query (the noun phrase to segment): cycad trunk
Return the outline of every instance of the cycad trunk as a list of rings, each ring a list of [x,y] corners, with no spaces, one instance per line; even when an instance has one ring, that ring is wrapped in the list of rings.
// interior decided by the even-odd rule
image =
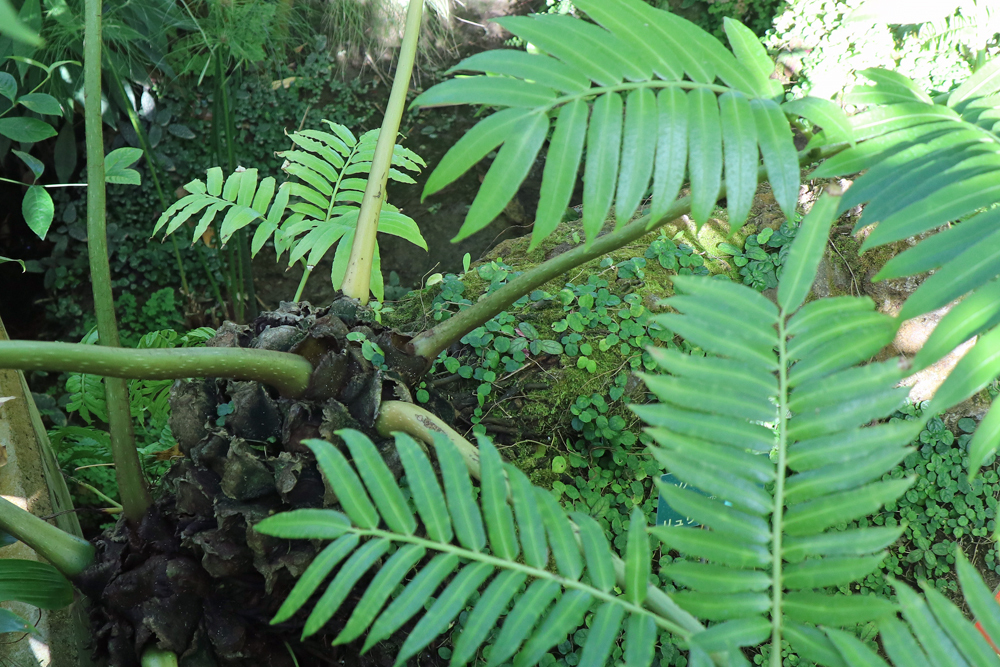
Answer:
[[[310,399],[285,399],[258,383],[208,379],[177,381],[171,396],[171,428],[184,455],[166,476],[156,505],[135,530],[122,520],[113,533],[99,539],[97,563],[77,581],[100,604],[92,616],[99,651],[118,667],[138,665],[138,652],[151,644],[175,652],[189,665],[293,667],[292,650],[300,664],[378,664],[396,654],[391,646],[377,648],[363,658],[353,646],[330,648],[333,637],[348,619],[336,617],[307,642],[299,644],[304,615],[272,627],[268,623],[298,578],[316,555],[316,547],[299,541],[291,542],[257,534],[251,526],[273,513],[296,508],[328,506],[332,498],[303,439],[318,437],[337,442],[334,431],[347,427],[361,429],[380,442],[372,425],[382,400],[409,400],[409,385],[424,365],[399,350],[408,340],[365,319],[354,300],[340,299],[327,309],[285,302],[278,311],[261,315],[251,326],[225,324],[208,345],[294,351],[307,356],[317,369]],[[360,343],[347,341],[349,333],[362,333],[387,353],[386,368],[378,368],[365,358]],[[433,664],[437,656],[422,659],[420,664]]]

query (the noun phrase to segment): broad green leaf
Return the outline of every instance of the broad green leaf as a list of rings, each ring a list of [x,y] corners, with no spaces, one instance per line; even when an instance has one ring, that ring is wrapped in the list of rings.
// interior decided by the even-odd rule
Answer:
[[[360,432],[350,429],[341,429],[335,433],[344,440],[352,454],[357,468],[377,508],[391,531],[411,536],[416,528],[416,522],[408,507],[405,499],[391,472],[376,448],[368,438]]]
[[[661,32],[647,21],[643,10],[648,9],[648,5],[631,0],[615,3],[608,3],[601,0],[581,0],[574,5],[588,14],[589,17],[631,46],[640,61],[651,64],[654,72],[665,80],[678,80],[683,78],[683,69],[674,53],[674,47],[665,40]]]
[[[539,14],[532,17],[511,16],[495,19],[496,23],[540,50],[554,56],[601,86],[616,86],[625,78],[635,81],[649,80],[651,72],[639,67],[643,62],[635,57],[629,45],[599,27],[568,16]]]
[[[238,195],[242,179],[245,172],[237,171],[229,175],[226,179],[222,189],[222,198],[229,202],[235,202]]]
[[[194,202],[182,210],[170,223],[165,232],[165,236],[177,230],[190,217],[204,208],[205,212],[196,225],[192,235],[192,246],[196,243],[206,232],[218,213],[230,206],[229,202],[214,202],[210,199],[205,198]]]
[[[40,239],[44,239],[54,218],[54,204],[51,197],[42,185],[31,185],[26,192],[22,200],[22,215],[28,226]]]
[[[789,220],[794,218],[797,204],[800,180],[800,169],[792,135],[788,122],[779,106],[771,100],[753,99],[750,104],[752,108],[762,155],[774,196],[782,211]]]
[[[700,592],[690,591],[678,591],[670,596],[679,606],[697,617],[715,621],[720,621],[746,617],[762,613],[768,610],[771,605],[770,596],[764,593],[745,592],[737,593],[706,595]]]
[[[822,412],[817,412],[819,407],[800,415],[792,421],[787,433],[789,438],[795,440],[816,437],[865,425],[874,420],[890,415],[905,403],[909,390],[905,388],[888,388],[884,386],[879,390],[872,392],[873,386],[866,392],[862,392],[839,403],[831,403],[823,406]]]
[[[900,448],[917,437],[922,428],[919,421],[900,421],[830,435],[802,441],[794,444],[789,448],[786,459],[789,467],[797,471],[809,470],[862,458],[869,454],[887,449]]]
[[[457,71],[473,71],[510,76],[535,82],[544,86],[566,93],[579,93],[588,91],[591,85],[590,80],[581,72],[553,58],[539,54],[530,54],[520,49],[504,49],[481,52],[463,60],[449,70],[449,73]]]
[[[927,197],[918,200],[882,220],[862,245],[862,251],[924,232],[992,204],[1000,197],[1000,185],[996,181],[996,174],[992,172],[979,174],[969,173],[967,179],[961,171],[945,174],[945,177],[955,179],[954,183],[937,190]],[[928,190],[935,190],[934,186],[928,185]]]
[[[949,108],[939,105],[929,105],[921,103],[908,103],[875,108],[852,117],[855,141],[862,141],[894,131],[905,129],[924,124],[947,120],[952,121],[960,121],[960,116]]]
[[[22,105],[31,111],[44,115],[62,116],[63,110],[57,99],[45,93],[28,93],[17,98],[17,103]]]
[[[478,603],[469,615],[454,647],[450,664],[454,666],[463,665],[473,658],[478,648],[493,629],[499,616],[505,611],[509,602],[519,590],[527,578],[527,574],[511,570],[502,572],[494,579],[481,596]]]
[[[206,174],[207,188],[208,194],[216,197],[221,195],[223,182],[223,170],[219,167],[212,167],[207,170]]]
[[[38,119],[27,117],[12,117],[10,118],[0,118],[0,134],[14,141],[25,143],[35,143],[57,135],[56,131],[50,124]]]
[[[10,151],[17,156],[31,171],[36,181],[39,179],[44,171],[44,164],[38,159],[28,153],[14,149]]]
[[[642,605],[646,597],[650,573],[650,562],[651,556],[648,536],[646,532],[647,526],[643,512],[637,507],[633,507],[628,530],[625,564],[625,596],[626,600],[636,605]]]
[[[625,116],[617,195],[615,202],[615,213],[618,226],[632,218],[648,188],[653,169],[656,144],[649,139],[656,135],[658,122],[656,97],[649,88],[642,88],[631,91],[626,99]]]
[[[895,665],[904,665],[916,667],[932,667],[923,651],[905,624],[894,617],[881,619],[879,624],[881,641],[884,649]]]
[[[656,485],[666,502],[680,514],[700,524],[734,536],[753,544],[766,544],[770,538],[770,525],[760,517],[749,514],[724,505],[699,493],[683,489],[677,485],[655,480]]]
[[[503,469],[503,463],[497,450],[487,438],[480,436],[478,440],[481,471],[481,503],[492,553],[498,557],[507,560],[514,560],[520,551],[514,527],[514,518],[510,507],[507,503],[507,483]]]
[[[267,177],[261,181],[256,193],[250,206],[262,216],[263,218],[270,204],[276,188],[276,180],[272,177]]]
[[[968,467],[970,479],[974,479],[987,458],[995,454],[1000,444],[1000,401],[994,401],[986,415],[977,427],[968,448],[969,462]]]
[[[278,153],[279,157],[301,165],[318,174],[331,183],[335,183],[338,179],[338,174],[335,168],[327,161],[307,152],[291,150]]]
[[[620,633],[625,611],[622,606],[613,602],[605,602],[597,611],[589,627],[589,632],[577,667],[604,667],[616,640]]]
[[[700,299],[692,297],[683,303],[686,315],[697,315],[690,317],[671,314],[657,316],[654,320],[668,330],[678,334],[708,351],[728,357],[734,360],[766,369],[773,369],[776,365],[776,356],[772,350],[759,340],[758,332],[749,330],[738,321],[732,314],[718,311],[701,303]]]
[[[767,590],[771,583],[770,577],[764,572],[757,570],[743,570],[703,563],[677,562],[660,569],[660,574],[665,574],[674,581],[690,589],[708,593],[729,593]]]
[[[698,357],[680,352],[673,349],[652,347],[648,351],[659,366],[674,375],[686,378],[699,379],[706,383],[722,386],[734,384],[739,385],[749,392],[769,397],[776,396],[778,391],[777,380],[775,376],[754,366],[716,357]]]
[[[577,180],[586,135],[589,107],[582,99],[576,99],[561,108],[547,153],[540,190],[538,207],[529,250],[532,250],[555,230],[570,202]]]
[[[407,544],[402,546],[381,565],[362,596],[355,606],[349,619],[343,629],[333,640],[333,645],[339,645],[353,640],[369,627],[392,593],[408,573],[424,556],[426,551],[422,546]]]
[[[691,215],[699,226],[707,222],[718,198],[721,185],[722,159],[722,133],[716,94],[706,89],[700,88],[692,91],[688,94],[688,125],[689,129],[688,166],[692,195]]]
[[[738,62],[747,72],[753,80],[756,96],[774,98],[783,94],[782,85],[771,76],[775,71],[775,63],[768,55],[759,38],[748,28],[737,20],[725,16],[723,22],[725,31],[731,47]]]
[[[220,227],[220,239],[223,245],[229,242],[233,234],[245,227],[255,220],[262,217],[260,213],[247,206],[238,204],[230,207],[226,214]]]
[[[539,508],[534,497],[534,488],[524,473],[514,466],[507,464],[505,468],[508,474],[519,534],[524,554],[525,562],[532,567],[544,569],[548,562],[549,553],[545,533],[545,528]]]
[[[704,651],[709,652],[721,652],[735,647],[755,646],[765,641],[771,633],[770,623],[766,619],[759,617],[751,617],[731,620],[716,624],[709,628],[692,636],[692,641]]]
[[[525,108],[534,109],[550,105],[556,100],[556,93],[550,88],[523,80],[505,77],[474,76],[452,79],[440,83],[418,96],[413,102],[413,106],[424,108],[466,104]]]
[[[794,476],[786,482],[785,503],[802,502],[816,498],[826,494],[852,489],[877,479],[887,472],[907,455],[913,452],[912,448],[893,448],[886,451],[872,454],[866,458],[803,473]],[[906,388],[901,388],[900,405],[905,401]]]
[[[886,547],[896,541],[902,533],[905,526],[896,527],[853,529],[845,532],[841,531],[797,537],[788,535],[783,541],[782,552],[785,559],[790,562],[797,562],[808,556],[832,556],[849,555],[858,556],[870,554]]]
[[[704,414],[672,409],[666,405],[630,405],[629,409],[651,425],[663,427],[678,434],[702,440],[741,447],[760,452],[768,452],[773,446],[774,436],[773,432],[764,427],[741,420],[727,418],[719,416],[713,419],[706,419]]]
[[[948,106],[953,108],[963,101],[992,94],[1000,90],[1000,61],[994,59],[980,68],[960,86],[949,93],[947,102]]]
[[[854,145],[852,128],[850,122],[839,105],[825,99],[813,97],[807,97],[784,103],[781,108],[787,113],[791,113],[805,118],[814,124],[821,127],[826,134],[828,143],[832,144],[841,143],[850,143]]]
[[[663,90],[658,94],[658,114],[657,141],[650,220],[654,224],[661,220],[676,198],[683,183],[688,156],[688,97],[682,89],[670,87]]]
[[[800,656],[816,662],[827,667],[849,667],[829,638],[820,629],[795,623],[785,620],[783,624],[784,637],[789,641],[792,647]]]
[[[674,33],[674,39],[681,43],[676,51],[684,50],[691,54],[690,59],[685,65],[685,69],[694,80],[712,84],[716,75],[728,85],[750,96],[756,95],[753,77],[722,44],[719,40],[689,21],[669,12],[652,10],[648,10],[648,20],[652,23],[657,23]],[[695,68],[698,72],[689,69],[693,64],[690,60],[697,60],[699,66]],[[706,79],[696,78],[704,71],[710,73]]]
[[[875,280],[888,279],[917,274],[938,268],[958,256],[974,243],[991,233],[1000,219],[1000,209],[994,209],[975,216],[934,235],[934,241],[929,243],[921,243],[891,258],[876,275]]]
[[[472,486],[466,466],[461,456],[453,444],[442,435],[435,434],[434,444],[444,484],[448,507],[459,543],[465,548],[474,551],[481,551],[486,543],[486,538],[481,515],[473,495]]]
[[[378,232],[393,235],[408,241],[414,245],[423,249],[428,250],[426,241],[421,234],[416,222],[410,218],[398,212],[384,210],[380,212],[379,221]]]
[[[357,582],[388,549],[391,543],[388,539],[376,538],[369,541],[351,555],[341,568],[319,600],[304,625],[302,637],[304,638],[316,633],[327,623],[346,598]]]
[[[455,577],[413,629],[400,649],[395,662],[396,667],[404,664],[411,656],[415,655],[446,630],[448,626],[464,608],[468,599],[494,571],[494,567],[487,563],[474,563],[468,565]],[[463,630],[463,634],[468,630],[467,626]]]
[[[985,387],[1000,374],[1000,328],[995,328],[989,333],[981,337],[978,341],[961,359],[935,394],[928,407],[936,413],[958,404]]]
[[[782,582],[785,587],[791,589],[809,589],[845,585],[855,581],[859,581],[875,570],[888,553],[883,552],[863,557],[838,557],[818,559],[810,559],[802,563],[786,565],[782,575]]]
[[[967,129],[963,123],[949,120],[920,125],[891,132],[868,139],[825,160],[811,175],[815,178],[824,178],[854,174],[900,153],[914,146],[914,141],[923,144],[936,138]]]
[[[956,553],[956,569],[960,581],[963,595],[975,619],[981,624],[987,635],[994,639],[1000,636],[1000,617],[997,613],[997,603],[991,591],[985,584],[980,574],[968,560],[960,548]]]
[[[916,635],[931,661],[939,665],[949,665],[949,667],[968,667],[968,664],[952,641],[934,618],[923,599],[907,585],[899,582],[893,582],[899,605],[905,619]]]
[[[274,624],[283,622],[295,614],[302,605],[308,600],[337,564],[355,550],[360,539],[356,534],[345,534],[324,548],[299,578],[294,587],[270,623]]]
[[[1000,238],[1000,230],[997,230],[971,245],[962,253],[925,280],[904,304],[900,317],[906,319],[941,308],[969,291],[977,288],[994,278],[1000,271],[1000,249],[996,246]]]
[[[775,410],[768,397],[747,391],[744,387],[725,384],[706,383],[695,380],[667,375],[650,375],[639,373],[641,377],[650,391],[658,396],[661,402],[667,402],[687,409],[718,414],[731,417],[740,417],[751,420],[772,421],[775,416]]]
[[[858,326],[838,328],[844,335],[839,339],[835,339],[809,352],[809,356],[795,363],[789,375],[789,385],[795,387],[807,382],[836,372],[873,357],[894,338],[899,322],[886,316],[882,319],[861,322]]]
[[[587,573],[593,586],[603,592],[608,592],[615,584],[615,578],[613,558],[608,542],[603,530],[597,522],[588,515],[574,511],[570,516],[577,526],[586,562]]]
[[[306,508],[281,513],[268,517],[254,526],[256,530],[265,534],[288,539],[336,539],[351,529],[351,523],[347,516],[334,510]]]
[[[413,438],[404,433],[395,433],[396,445],[413,499],[426,529],[429,538],[437,542],[450,543],[453,536],[452,528],[443,492],[438,484],[434,470],[421,448]]]
[[[914,359],[913,366],[917,369],[925,368],[943,358],[964,342],[1000,323],[1000,281],[993,280],[978,289],[972,294],[951,308],[934,329]]]
[[[30,560],[14,559],[0,560],[0,601],[18,601],[43,609],[58,609],[68,606],[73,600],[73,589],[69,581],[50,564]]]
[[[858,667],[889,667],[887,663],[872,651],[854,635],[832,628],[826,628],[825,632],[840,653],[850,665]]]
[[[578,580],[582,574],[583,564],[579,549],[567,516],[550,491],[540,488],[534,488],[535,496],[558,570],[565,577],[572,580]]]
[[[611,92],[598,97],[594,103],[587,135],[587,157],[583,180],[584,185],[583,202],[583,226],[588,244],[592,242],[597,236],[609,213],[614,196],[620,160],[623,117],[623,107],[621,95]]]
[[[398,629],[423,608],[425,603],[445,578],[455,570],[459,563],[459,557],[454,554],[439,554],[423,567],[403,591],[376,620],[367,636],[361,652],[366,652],[370,647],[386,638]]]
[[[713,562],[738,568],[755,567],[763,567],[772,561],[766,547],[761,545],[734,541],[730,535],[692,528],[656,526],[649,529],[649,532],[662,541],[667,547],[696,558],[703,558]]]
[[[488,666],[492,667],[501,664],[513,655],[529,635],[541,616],[556,597],[560,589],[560,583],[551,579],[538,579],[531,583],[507,616],[490,652]]]
[[[17,95],[17,84],[14,76],[6,72],[0,72],[0,96],[7,98],[12,104],[15,100]]]
[[[515,656],[514,667],[533,667],[551,649],[565,640],[569,632],[581,624],[592,602],[589,592],[582,590],[572,590],[564,593],[535,632],[526,642],[523,649]]]
[[[928,605],[938,623],[957,646],[969,663],[978,667],[987,667],[1000,665],[1000,661],[995,650],[988,645],[980,632],[972,625],[968,621],[961,611],[941,593],[931,586],[927,586],[925,582],[920,582]]]
[[[624,646],[625,667],[648,667],[652,664],[656,645],[657,629],[653,615],[631,614],[627,622]]]
[[[29,622],[20,616],[9,610],[5,609],[0,609],[0,634],[9,633],[36,633],[37,629]],[[2,15],[3,11],[0,11],[0,15]]]
[[[456,242],[489,225],[511,200],[530,170],[545,139],[549,125],[548,117],[543,113],[534,113],[522,119],[516,132],[509,136],[498,153],[485,177],[462,226],[452,242]]]
[[[789,321],[786,330],[787,334],[793,336],[803,336],[825,331],[830,324],[841,319],[857,317],[859,314],[874,311],[875,303],[868,297],[845,297],[820,298],[801,307]]]
[[[719,97],[718,102],[720,110],[724,151],[727,207],[731,233],[740,227],[748,216],[757,187],[757,172],[760,161],[755,127],[749,103],[746,97],[737,92],[729,92]]]
[[[39,47],[43,45],[43,40],[38,36],[37,31],[39,26],[34,28],[22,21],[8,0],[3,0],[0,4],[0,35],[5,35],[21,45],[28,47]],[[36,8],[39,3],[35,3]]]
[[[785,518],[785,532],[792,536],[802,536],[817,532],[840,523],[848,522],[876,511],[883,505],[898,498],[916,481],[915,476],[876,483],[854,490],[829,495],[819,499],[789,506]]]
[[[856,624],[876,620],[894,614],[896,607],[890,602],[873,594],[835,595],[807,592],[790,592],[785,595],[783,609],[789,618],[797,621],[841,627],[852,627]]]
[[[875,399],[892,390],[904,377],[904,371],[897,359],[884,362],[878,362],[848,369],[814,382],[804,383],[795,389],[788,402],[788,409],[795,413],[802,413],[820,408],[834,411],[834,415],[843,408],[841,404],[855,401],[860,398]],[[815,414],[807,415],[803,414],[791,423],[793,428],[798,422],[815,418]],[[847,427],[838,427],[838,431]]]

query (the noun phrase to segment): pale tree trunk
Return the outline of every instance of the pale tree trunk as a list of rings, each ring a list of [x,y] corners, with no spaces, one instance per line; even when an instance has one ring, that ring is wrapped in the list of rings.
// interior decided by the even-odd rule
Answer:
[[[72,500],[22,371],[0,370],[0,399],[13,397],[0,403],[0,495],[41,518],[73,509]],[[40,632],[35,637],[8,633],[0,638],[0,664],[21,667],[83,667],[93,665],[88,648],[89,630],[81,596],[69,609],[46,611],[16,602],[3,602],[2,606],[35,623]],[[19,542],[0,549],[0,559],[13,558],[43,560],[30,548]],[[75,513],[69,512],[55,517],[52,522],[64,531],[82,537],[80,525]],[[9,339],[0,320],[0,341]]]

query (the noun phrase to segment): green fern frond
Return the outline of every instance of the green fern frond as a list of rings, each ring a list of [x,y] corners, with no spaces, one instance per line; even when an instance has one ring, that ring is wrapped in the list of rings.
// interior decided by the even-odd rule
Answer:
[[[592,518],[574,513],[573,524],[550,492],[532,486],[522,472],[503,462],[489,440],[480,439],[481,487],[478,503],[466,465],[454,444],[442,438],[434,443],[442,485],[421,445],[405,434],[396,434],[396,443],[416,512],[410,506],[375,446],[361,432],[339,430],[355,465],[335,446],[320,440],[306,441],[341,504],[342,511],[309,509],[293,511],[263,520],[255,530],[283,538],[334,539],[308,568],[271,622],[283,622],[297,612],[339,564],[340,568],[305,621],[304,635],[314,634],[332,617],[356,583],[394,544],[399,548],[381,565],[334,644],[348,642],[367,632],[364,650],[389,636],[421,611],[433,596],[434,602],[410,632],[395,662],[401,665],[449,627],[474,593],[485,586],[455,647],[450,664],[463,665],[473,658],[503,613],[507,613],[489,658],[490,666],[512,659],[515,665],[533,665],[582,623],[589,609],[595,612],[580,664],[603,666],[623,628],[628,641],[638,645],[629,664],[649,665],[654,655],[644,645],[655,640],[657,627],[690,637],[690,619],[681,611],[677,620],[645,608],[650,570],[650,546],[642,513],[633,513],[624,565],[614,557],[604,532]],[[616,567],[622,567],[624,594],[615,593]],[[389,603],[389,595],[412,574],[399,596]]]
[[[456,239],[461,239],[487,226],[511,200],[539,155],[554,119],[531,244],[533,248],[555,229],[569,203],[587,147],[583,172],[583,225],[588,242],[596,237],[613,205],[618,225],[630,220],[652,186],[651,220],[659,221],[680,192],[687,169],[692,195],[692,215],[699,225],[707,220],[719,196],[724,163],[730,223],[736,227],[746,220],[757,184],[756,172],[762,157],[777,201],[789,219],[794,216],[800,175],[787,114],[822,125],[833,142],[850,141],[850,128],[839,107],[825,100],[780,105],[783,87],[771,77],[774,65],[753,33],[737,21],[726,19],[725,28],[732,51],[689,21],[638,0],[582,0],[574,4],[599,25],[565,15],[500,18],[497,23],[538,50],[537,54],[501,49],[477,54],[456,65],[452,70],[483,73],[442,82],[420,95],[413,104],[426,107],[456,104],[479,104],[502,108],[471,129],[444,157],[425,185],[424,198],[441,190],[494,150],[499,149]]]
[[[337,244],[331,281],[336,289],[341,286],[379,131],[374,129],[357,138],[344,126],[324,120],[330,131],[303,130],[287,135],[295,147],[277,154],[285,159],[283,170],[293,178],[276,189],[275,178],[267,177],[258,186],[256,169],[237,171],[223,182],[223,171],[218,167],[208,170],[206,183],[196,179],[184,187],[190,194],[174,204],[161,215],[154,228],[154,235],[164,228],[164,236],[173,233],[197,214],[201,214],[192,236],[195,242],[224,211],[220,229],[221,243],[226,244],[235,232],[259,221],[251,241],[251,253],[254,257],[269,239],[273,239],[278,257],[289,251],[289,266],[302,261],[309,267],[317,265],[326,253]],[[414,221],[386,201],[379,216],[379,231],[402,238],[426,250],[427,245]],[[427,165],[415,152],[396,144],[388,177],[397,182],[412,184],[416,181],[404,171],[418,172]],[[377,243],[372,275],[372,291],[380,301],[385,296]]]

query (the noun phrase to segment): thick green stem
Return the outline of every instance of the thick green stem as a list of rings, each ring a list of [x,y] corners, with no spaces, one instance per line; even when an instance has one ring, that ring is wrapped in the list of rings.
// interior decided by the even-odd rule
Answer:
[[[691,206],[691,197],[687,196],[676,201],[659,220],[654,220],[648,215],[635,220],[612,232],[599,237],[589,245],[582,245],[554,257],[513,279],[493,293],[427,331],[415,337],[411,343],[414,354],[427,360],[428,365],[443,350],[469,332],[482,325],[506,309],[518,299],[549,281],[574,268],[633,242],[648,233],[690,212]],[[808,164],[837,153],[848,147],[845,143],[821,150],[800,151],[799,164]],[[765,180],[768,174],[763,166],[758,169],[758,182]],[[718,198],[725,197],[726,185],[723,181]]]
[[[298,397],[307,389],[313,366],[304,358],[294,354],[269,350],[215,347],[174,349],[149,349],[109,348],[91,345],[51,342],[19,341],[0,342],[0,367],[24,370],[44,370],[87,373],[115,378],[154,379],[173,379],[193,377],[215,377],[242,380],[252,380],[272,385],[285,396]]]
[[[87,211],[88,246],[95,310],[97,319],[100,345],[115,349],[120,347],[112,293],[106,234],[105,200],[104,149],[101,107],[101,0],[85,0],[85,38],[84,42],[85,78],[84,88],[88,186]],[[135,446],[127,383],[120,379],[106,376],[105,387],[111,447],[119,490],[126,516],[130,521],[139,522],[151,502]],[[103,350],[113,356],[115,350]]]
[[[371,169],[360,209],[356,231],[342,288],[344,294],[365,304],[369,301],[370,282],[379,216],[386,197],[386,187],[394,149],[405,104],[418,42],[424,0],[410,0],[407,15],[404,35],[390,96],[376,146]]]
[[[0,498],[0,528],[30,547],[68,578],[76,576],[93,562],[95,550],[91,544],[83,539],[65,532],[3,498]]]

